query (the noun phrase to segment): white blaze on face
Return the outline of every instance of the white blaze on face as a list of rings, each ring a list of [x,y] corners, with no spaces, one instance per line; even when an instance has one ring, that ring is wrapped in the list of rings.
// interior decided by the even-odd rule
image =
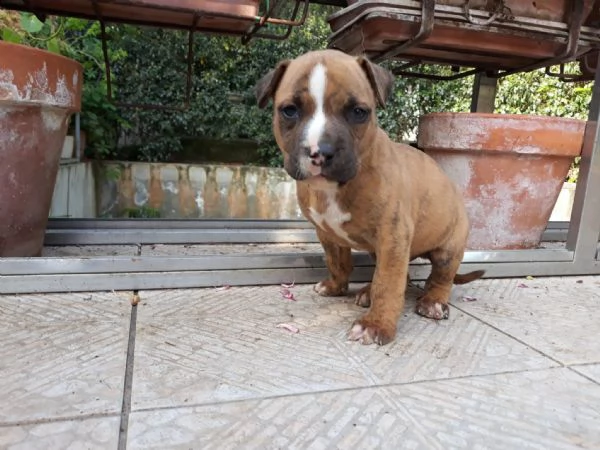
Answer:
[[[327,80],[326,77],[326,69],[324,65],[319,62],[312,70],[309,79],[309,92],[312,97],[315,104],[315,110],[314,114],[308,123],[305,134],[306,144],[311,150],[312,153],[317,152],[319,141],[325,129],[326,121],[326,117],[324,111],[324,103]]]

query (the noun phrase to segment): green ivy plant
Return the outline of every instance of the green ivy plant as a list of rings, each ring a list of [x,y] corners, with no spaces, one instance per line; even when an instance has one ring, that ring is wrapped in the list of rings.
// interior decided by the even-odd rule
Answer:
[[[30,13],[20,13],[19,29],[11,27],[6,24],[9,20],[9,16],[6,12],[2,17],[1,36],[3,41],[25,45],[29,45],[45,49],[54,53],[61,54],[61,38],[63,34],[63,29],[64,21],[55,21],[51,20],[46,23],[42,22],[34,15]]]
[[[125,209],[124,213],[126,218],[160,218],[161,216],[160,210],[153,208],[145,206],[130,208]]]
[[[511,75],[500,79],[495,102],[495,109],[497,113],[529,114],[586,119],[592,93],[592,83],[562,82],[558,78],[546,76],[543,69],[533,71]],[[569,63],[566,68],[567,73],[577,73],[576,63]]]

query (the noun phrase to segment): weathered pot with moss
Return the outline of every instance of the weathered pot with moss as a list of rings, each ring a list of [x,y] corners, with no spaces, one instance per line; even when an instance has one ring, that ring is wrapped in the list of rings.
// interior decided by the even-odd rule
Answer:
[[[62,149],[70,115],[80,109],[81,103],[82,68],[79,63],[56,54],[24,46],[0,41],[0,125],[0,178],[2,185],[0,192],[0,256],[38,256],[41,251]]]
[[[585,121],[544,116],[472,113],[432,113],[420,118],[417,146],[440,164],[443,169],[457,184],[463,194],[471,224],[468,248],[473,250],[518,249],[534,248],[538,246],[574,157],[581,154],[585,125]]]

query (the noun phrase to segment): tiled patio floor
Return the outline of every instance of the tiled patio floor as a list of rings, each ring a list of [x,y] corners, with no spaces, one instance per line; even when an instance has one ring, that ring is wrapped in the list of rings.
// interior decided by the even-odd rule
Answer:
[[[282,298],[279,286],[220,289],[141,291],[141,303],[132,308],[128,292],[0,296],[0,449],[333,449],[487,449],[600,449],[600,277],[565,278],[482,280],[454,289],[450,320],[437,323],[417,316],[412,310],[419,288],[409,287],[406,310],[396,340],[386,347],[364,346],[344,340],[347,328],[364,311],[348,298],[328,299],[317,296],[308,285],[292,287],[296,302]],[[275,326],[289,322],[300,330],[296,334]]]

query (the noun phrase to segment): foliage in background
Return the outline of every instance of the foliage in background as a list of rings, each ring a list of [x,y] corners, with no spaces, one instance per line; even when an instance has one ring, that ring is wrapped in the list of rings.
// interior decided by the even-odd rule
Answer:
[[[325,47],[328,30],[324,13],[310,15],[304,27],[295,30],[287,41],[253,40],[245,47],[238,38],[216,36],[196,35],[194,39],[193,83],[191,97],[191,107],[184,111],[145,110],[139,109],[122,110],[125,117],[134,124],[129,142],[138,146],[138,158],[146,160],[167,159],[171,154],[181,149],[181,137],[207,137],[219,139],[254,139],[261,143],[262,163],[272,165],[279,163],[279,153],[275,147],[271,130],[271,114],[269,110],[259,110],[252,96],[253,88],[257,80],[284,58],[293,57],[311,49]],[[135,103],[153,103],[180,107],[184,99],[187,64],[187,33],[150,29],[140,29],[137,35],[123,35],[118,44],[127,51],[129,57],[119,67],[121,76],[120,99]],[[230,94],[242,97],[242,103],[231,101]]]
[[[124,213],[125,217],[130,218],[160,218],[161,216],[160,210],[153,208],[145,206],[130,208],[125,209]]]
[[[419,117],[427,113],[444,111],[451,112],[467,112],[470,106],[471,78],[440,82],[412,77],[397,77],[395,81],[395,88],[385,109],[379,112],[379,121],[381,125],[390,135],[393,139],[402,140],[415,140]],[[421,73],[440,75],[450,75],[450,68],[438,66],[419,66],[413,69]]]
[[[497,113],[530,114],[586,119],[592,92],[592,83],[562,82],[558,78],[547,76],[542,68],[535,71],[508,76],[500,79],[495,102],[495,109]],[[576,73],[576,65],[572,63],[567,66],[567,73]]]

